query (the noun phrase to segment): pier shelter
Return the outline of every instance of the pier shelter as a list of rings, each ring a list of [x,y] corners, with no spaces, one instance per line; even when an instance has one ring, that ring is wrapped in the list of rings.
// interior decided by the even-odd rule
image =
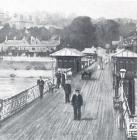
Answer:
[[[112,61],[113,65],[113,73],[115,74],[119,73],[120,69],[126,69],[128,73],[130,73],[136,77],[137,77],[137,53],[133,52],[129,50],[121,49],[123,50],[120,50],[111,56]]]
[[[97,59],[97,49],[94,47],[90,48],[86,48],[82,51],[83,55],[84,53],[86,57],[90,59]]]
[[[124,93],[125,93],[128,103],[129,108],[131,112],[131,114],[135,114],[137,112],[137,108],[135,104],[137,103],[137,101],[135,93],[135,83],[137,75],[137,53],[133,52],[129,50],[121,49],[123,50],[120,50],[114,54],[113,54],[111,58],[112,58],[112,62],[113,66],[112,68],[113,74],[113,86],[115,90],[115,96],[119,95],[118,94],[121,83],[120,72],[121,69],[125,69],[126,71],[126,72],[123,84]]]
[[[56,66],[57,70],[59,68],[71,68],[72,72],[75,73],[79,72],[81,69],[81,58],[83,55],[83,53],[82,53],[76,49],[70,48],[64,48],[56,52],[51,54],[51,56],[56,58]]]
[[[82,59],[82,67],[84,68],[89,66],[94,62],[92,61],[97,61],[97,52],[96,54],[97,49],[94,47],[90,48],[86,48],[81,52],[85,55],[84,56]]]

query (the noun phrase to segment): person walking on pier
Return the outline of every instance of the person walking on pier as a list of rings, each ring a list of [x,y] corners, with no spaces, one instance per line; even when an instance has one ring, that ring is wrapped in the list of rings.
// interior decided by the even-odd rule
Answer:
[[[56,73],[57,83],[57,88],[59,88],[61,83],[61,75],[60,71]]]
[[[42,77],[41,75],[39,80],[37,80],[37,85],[39,85],[40,97],[42,100],[43,96],[44,84],[44,82],[42,78]]]
[[[74,111],[74,120],[80,120],[81,118],[81,107],[83,104],[83,98],[81,94],[80,93],[80,89],[75,89],[75,93],[72,98],[72,102],[71,100]]]
[[[61,84],[63,88],[64,88],[66,77],[65,79],[65,75],[62,71],[61,78]]]
[[[71,90],[71,84],[70,83],[66,83],[64,86],[65,96],[65,103],[69,103],[70,102]]]

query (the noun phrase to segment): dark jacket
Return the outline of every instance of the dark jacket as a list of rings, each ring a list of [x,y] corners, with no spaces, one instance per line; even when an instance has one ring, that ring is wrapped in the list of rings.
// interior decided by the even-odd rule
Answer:
[[[71,94],[71,85],[69,84],[65,84],[64,86],[65,94]]]
[[[71,100],[73,106],[76,107],[81,107],[83,104],[83,100],[82,95],[79,94],[78,97],[75,93],[72,98],[72,102]]]
[[[57,79],[57,82],[61,82],[61,73],[56,73],[55,75]]]
[[[61,77],[61,82],[63,86],[65,83],[65,74],[62,74]]]
[[[37,80],[37,85],[39,85],[39,88],[43,89],[44,87],[44,81],[42,80]]]

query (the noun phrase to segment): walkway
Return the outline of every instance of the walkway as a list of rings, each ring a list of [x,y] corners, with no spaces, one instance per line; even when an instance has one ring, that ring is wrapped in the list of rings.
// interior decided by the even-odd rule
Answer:
[[[82,92],[84,100],[84,105],[82,109],[82,113],[83,113],[81,121],[74,121],[73,118],[72,105],[64,103],[64,93],[62,89],[56,93],[52,94],[51,93],[46,95],[43,100],[39,100],[29,107],[13,117],[4,122],[0,130],[0,140],[126,140],[124,130],[118,130],[116,123],[116,114],[113,109],[112,96],[113,98],[112,81],[108,64],[106,65],[104,70],[97,70],[91,80],[85,81],[80,80],[80,76],[78,75],[73,82],[76,84],[77,82],[82,88]]]

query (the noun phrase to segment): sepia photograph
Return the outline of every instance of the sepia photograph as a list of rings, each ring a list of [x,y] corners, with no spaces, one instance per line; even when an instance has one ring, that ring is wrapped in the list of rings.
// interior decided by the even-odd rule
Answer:
[[[137,0],[0,0],[0,140],[137,140]]]

